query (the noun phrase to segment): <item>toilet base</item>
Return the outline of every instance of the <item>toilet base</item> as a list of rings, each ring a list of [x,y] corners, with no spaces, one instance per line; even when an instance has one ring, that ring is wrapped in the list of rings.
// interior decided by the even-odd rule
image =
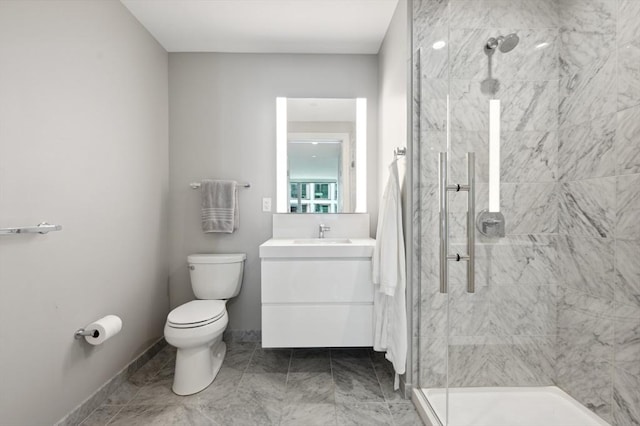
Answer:
[[[220,339],[217,343],[212,346],[178,349],[176,356],[176,361],[174,379],[172,390],[178,395],[184,396],[194,394],[207,388],[213,381],[217,375],[221,367],[226,354],[226,344]]]

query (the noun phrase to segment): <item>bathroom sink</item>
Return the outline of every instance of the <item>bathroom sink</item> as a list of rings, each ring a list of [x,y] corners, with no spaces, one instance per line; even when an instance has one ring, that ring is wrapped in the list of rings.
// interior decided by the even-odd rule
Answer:
[[[297,239],[293,240],[293,244],[317,244],[321,245],[328,244],[350,244],[353,242],[347,238],[311,238],[309,239]]]

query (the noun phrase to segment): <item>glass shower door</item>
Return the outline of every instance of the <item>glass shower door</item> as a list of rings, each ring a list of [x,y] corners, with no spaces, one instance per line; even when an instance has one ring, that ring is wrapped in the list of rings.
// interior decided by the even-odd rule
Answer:
[[[552,46],[556,39],[557,29],[531,30],[528,25],[503,26],[503,22],[523,20],[523,10],[502,10],[484,2],[474,2],[476,16],[462,10],[462,2],[451,1],[448,7],[448,87],[447,150],[450,160],[450,177],[453,184],[471,179],[466,168],[465,153],[474,152],[476,160],[475,177],[477,194],[471,199],[458,192],[450,193],[449,245],[451,253],[466,253],[467,232],[475,233],[475,269],[473,278],[468,275],[468,267],[463,262],[449,261],[447,351],[447,411],[445,425],[500,425],[494,416],[501,401],[506,401],[512,391],[554,384],[554,368],[556,325],[556,253],[558,218],[556,195],[557,166],[553,153],[557,146],[557,57]],[[469,291],[469,280],[476,282],[473,291]],[[502,16],[492,24],[494,13]],[[467,212],[476,216],[468,222]]]

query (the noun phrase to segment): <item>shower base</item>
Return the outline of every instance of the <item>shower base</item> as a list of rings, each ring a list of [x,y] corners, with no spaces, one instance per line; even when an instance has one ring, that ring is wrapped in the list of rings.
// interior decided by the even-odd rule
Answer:
[[[412,399],[423,421],[429,426],[578,426],[608,426],[610,425],[556,386],[546,387],[449,388],[449,423],[444,423],[446,411],[446,389],[414,389]],[[436,418],[436,414],[444,422],[440,423]]]

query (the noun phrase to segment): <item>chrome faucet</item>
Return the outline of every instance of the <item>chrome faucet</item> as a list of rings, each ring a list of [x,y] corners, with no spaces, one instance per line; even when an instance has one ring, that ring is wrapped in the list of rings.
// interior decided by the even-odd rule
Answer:
[[[320,224],[319,227],[319,238],[321,239],[325,237],[325,231],[330,231],[331,228],[329,226],[322,224]]]

